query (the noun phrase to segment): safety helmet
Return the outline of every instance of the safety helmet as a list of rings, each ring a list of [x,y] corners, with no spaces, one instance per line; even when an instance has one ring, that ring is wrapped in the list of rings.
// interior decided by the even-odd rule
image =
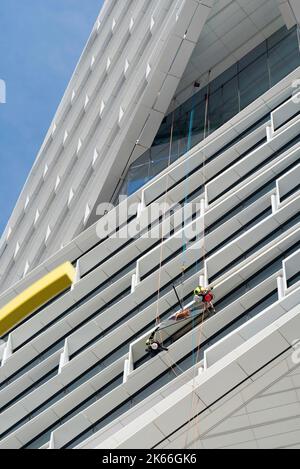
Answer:
[[[151,348],[154,350],[157,350],[159,346],[157,346],[159,345],[155,342],[151,344]]]
[[[198,295],[197,296],[201,294],[201,287],[199,286],[195,288],[194,291],[194,295]]]

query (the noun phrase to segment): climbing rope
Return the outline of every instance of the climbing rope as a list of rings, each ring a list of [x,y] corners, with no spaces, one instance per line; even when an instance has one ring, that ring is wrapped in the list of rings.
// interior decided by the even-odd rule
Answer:
[[[163,250],[163,246],[164,240],[163,235],[163,231],[161,233],[160,256],[159,266],[158,273],[157,298],[156,307],[156,322],[157,326],[160,323],[159,306],[161,286],[161,274],[162,268]],[[167,167],[168,169],[171,163],[172,147],[173,143],[174,123],[174,112],[173,110],[172,117],[170,137],[169,148],[168,163]],[[164,198],[164,210],[166,205],[167,197],[169,186],[169,172],[167,172],[166,179],[166,184]],[[163,212],[161,225],[163,230],[163,226],[165,218],[165,212]]]
[[[196,365],[199,362],[202,337],[202,326],[208,312],[205,305],[202,313],[201,322],[198,329],[198,337],[196,337],[196,347],[193,347],[193,360],[194,364],[193,379],[193,387],[191,413],[189,420],[186,436],[186,445],[187,447],[190,427],[195,408],[198,402],[194,393],[196,374],[198,369]],[[163,258],[163,232],[161,232],[161,238],[159,262],[157,292],[156,315],[156,325],[160,324],[159,306],[161,289],[161,278]],[[183,297],[185,272],[186,266],[185,259],[187,247],[187,241],[185,231],[185,222],[183,228],[183,234],[181,278],[181,300]],[[208,114],[209,108],[210,76],[209,71],[207,91],[205,102],[205,113],[203,135],[203,140],[205,140],[208,131],[209,123],[209,118]],[[169,146],[168,169],[171,163],[174,129],[174,110],[172,114],[172,119]],[[187,151],[190,149],[191,143],[194,115],[194,104],[190,116],[188,140],[187,145]],[[183,371],[173,359],[169,353],[166,356],[170,364],[170,368],[176,376],[179,376],[176,369],[183,373]],[[166,215],[165,209],[169,187],[169,172],[166,173],[166,184],[164,196],[164,211],[162,217],[162,228]],[[203,230],[203,243],[200,242],[200,250],[202,250],[199,261],[202,261],[203,269],[206,261],[205,234]],[[206,179],[205,170],[205,155],[203,151],[202,168],[202,172],[203,188],[205,188]],[[184,184],[184,188],[185,194],[183,212],[184,213],[184,208],[188,200],[188,179],[186,176]],[[163,327],[156,332],[160,335],[160,343],[162,343],[162,330],[174,325],[174,323]],[[193,329],[195,326],[195,317],[192,317],[193,325]],[[179,135],[177,149],[179,158]],[[180,322],[192,319],[189,317],[180,321]],[[196,421],[195,430],[199,430]],[[188,157],[185,164],[189,164],[189,159]],[[198,260],[196,263],[196,272],[197,270]],[[189,175],[189,170],[184,172]],[[203,226],[205,229],[204,221]]]
[[[202,320],[199,326],[199,335],[197,339],[196,356],[194,356],[194,370],[192,386],[193,386],[191,409],[187,432],[186,433],[185,448],[188,444],[188,439],[191,427],[192,419],[197,407],[198,399],[194,391],[195,387],[196,373],[198,370],[197,366],[196,366],[199,361],[202,338],[202,332],[204,319],[206,311],[205,305],[202,315]],[[209,107],[210,81],[211,71],[209,71],[208,76],[208,82],[205,103],[204,127],[203,132],[203,140],[204,142],[208,131],[209,121],[209,115],[208,117]],[[201,244],[200,247],[200,261],[202,261],[203,269],[205,275],[206,250],[205,247],[205,224],[203,219],[203,233],[202,254],[201,251]],[[205,193],[206,174],[205,173],[206,166],[205,161],[205,154],[206,153],[202,152],[202,177],[204,193]],[[195,429],[199,434],[199,428],[196,420]],[[199,435],[199,442],[200,440],[200,433]]]

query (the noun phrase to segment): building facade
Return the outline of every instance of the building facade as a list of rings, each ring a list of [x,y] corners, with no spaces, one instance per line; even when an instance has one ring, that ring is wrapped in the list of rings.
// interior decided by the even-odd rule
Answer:
[[[106,0],[14,210],[0,243],[0,358],[0,448],[300,448],[300,196],[299,187],[300,165],[300,47],[299,32],[300,8],[295,0]],[[213,285],[216,314],[172,322],[159,338],[168,349],[152,357],[145,351],[146,341],[158,325],[193,302],[193,289],[198,285]]]

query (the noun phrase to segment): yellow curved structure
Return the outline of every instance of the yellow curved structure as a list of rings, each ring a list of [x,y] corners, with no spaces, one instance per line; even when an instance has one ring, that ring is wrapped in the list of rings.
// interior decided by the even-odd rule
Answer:
[[[12,328],[46,303],[61,293],[72,285],[75,277],[75,270],[71,263],[67,262],[52,271],[29,287],[16,297],[0,310],[0,336],[7,333]]]

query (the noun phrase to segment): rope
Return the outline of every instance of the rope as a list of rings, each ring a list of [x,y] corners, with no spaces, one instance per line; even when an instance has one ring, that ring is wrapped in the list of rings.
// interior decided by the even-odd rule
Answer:
[[[164,240],[163,237],[163,233],[161,233],[160,255],[160,259],[158,273],[157,297],[156,312],[156,325],[160,324],[159,305],[161,286],[161,272],[162,268],[163,248],[163,244]],[[174,112],[173,110],[172,117],[172,122],[171,126],[170,139],[169,148],[168,165],[167,167],[168,169],[171,163],[171,159],[173,139],[174,127]],[[167,172],[166,179],[166,185],[164,199],[164,206],[166,201],[169,185],[169,172]],[[163,224],[165,217],[165,213],[163,213],[161,225],[163,229]],[[161,335],[159,341],[163,343],[161,339]]]
[[[185,447],[187,447],[189,431],[190,431],[191,421],[192,416],[195,410],[195,396],[194,391],[196,375],[196,365],[199,360],[201,344],[203,321],[204,323],[205,308],[202,317],[202,321],[199,328],[199,334],[197,346],[196,359],[194,362],[193,390],[192,397],[191,414],[190,412],[189,426],[187,430],[186,436]],[[203,142],[206,137],[206,128],[208,132],[209,118],[208,119],[209,104],[210,82],[211,71],[209,69],[208,77],[208,81],[206,97],[205,106],[204,126],[203,137]],[[203,269],[206,261],[205,238],[205,231],[203,231],[203,236],[202,257],[200,253],[200,259],[202,259],[203,265]],[[202,167],[202,172],[203,188],[205,189],[206,178],[205,171],[205,156],[203,152]],[[197,422],[196,424],[195,429],[198,430]],[[205,230],[205,225],[203,220],[203,226]],[[200,440],[200,434],[199,437]]]
[[[158,291],[157,300],[156,321],[157,324],[159,321],[159,304],[161,285],[161,272],[162,266],[163,244],[163,233],[161,233],[160,257],[159,269],[158,280],[158,284],[157,293]],[[171,162],[171,156],[173,139],[174,123],[174,110],[172,116],[172,121],[170,139],[169,151],[168,162],[168,166],[166,167],[169,167]],[[167,172],[166,179],[166,187],[165,191],[164,202],[166,202],[169,184],[169,172]],[[162,228],[165,217],[165,213],[163,213],[162,220]]]
[[[209,120],[208,116],[209,106],[210,82],[211,71],[210,69],[208,76],[208,84],[206,97],[205,114],[204,127],[203,140],[205,140],[206,136],[206,127],[208,132]],[[205,156],[203,152],[202,168],[203,182],[204,192],[205,194],[206,175],[206,171]],[[203,233],[203,265],[205,265],[206,258],[205,241],[205,230]],[[203,221],[203,226],[205,229],[205,225]],[[204,216],[205,218],[205,213]]]
[[[192,419],[195,409],[196,411],[196,407],[195,400],[197,403],[198,397],[194,395],[196,394],[194,392],[195,387],[196,371],[196,362],[195,361],[194,366],[193,374],[192,387],[192,397],[191,408],[189,417],[188,422],[188,427],[186,431],[186,435],[184,448],[187,449],[188,443],[188,439],[193,419]],[[202,314],[202,320],[199,326],[199,334],[198,341],[196,338],[196,343],[198,342],[197,350],[196,355],[196,359],[198,359],[198,354],[200,350],[200,344],[202,333],[202,326],[204,319],[205,309]]]
[[[186,441],[185,448],[187,445],[189,432],[195,405],[195,395],[194,391],[196,374],[196,365],[199,361],[202,333],[202,329],[204,318],[206,315],[206,306],[202,313],[202,319],[199,328],[199,335],[196,341],[197,347],[193,349],[194,372],[191,413],[189,420],[186,436]],[[158,277],[156,316],[156,324],[158,325],[160,321],[159,310],[159,304],[161,288],[161,277],[163,254],[163,232],[161,238],[160,253],[160,257]],[[209,71],[208,78],[208,82],[205,106],[205,112],[203,136],[204,141],[206,137],[206,132],[208,132],[209,120],[208,116],[209,106],[210,78],[211,71]],[[187,243],[185,237],[185,231],[183,225],[183,240],[182,263],[181,288],[181,298],[183,298],[183,288],[185,272],[185,256],[187,247]],[[174,112],[173,110],[170,138],[168,164],[168,168],[171,163],[171,158],[173,141],[174,125]],[[187,148],[187,152],[190,148],[194,114],[194,105],[190,115],[189,130]],[[205,239],[205,234],[203,231],[202,256],[200,255],[204,268],[206,260]],[[176,376],[178,376],[174,368],[175,365],[181,372],[183,372],[177,364],[171,357],[169,353],[167,355],[170,363],[170,367]],[[205,170],[205,156],[203,152],[202,170],[203,184],[203,188],[205,188],[206,179]],[[185,199],[184,208],[188,199],[188,188],[187,179],[186,177],[184,186],[185,192]],[[169,185],[169,171],[166,176],[166,185],[164,203],[166,201]],[[175,324],[170,324],[157,331],[160,335],[160,340],[162,344],[162,341],[161,331]],[[190,318],[180,319],[180,323],[192,319]],[[163,213],[162,220],[162,226],[165,218],[165,213]],[[198,426],[196,421],[195,429],[198,431]],[[179,153],[179,138],[178,140],[178,155]],[[196,356],[194,356],[194,351],[196,348]],[[193,323],[196,317],[192,317]],[[188,158],[186,163],[189,163]]]

